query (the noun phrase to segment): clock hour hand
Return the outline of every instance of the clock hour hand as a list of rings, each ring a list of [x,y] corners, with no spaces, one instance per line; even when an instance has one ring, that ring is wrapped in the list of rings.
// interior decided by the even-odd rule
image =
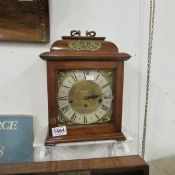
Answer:
[[[84,100],[92,99],[96,99],[98,97],[102,95],[103,94],[99,94],[97,95],[85,96],[84,95]]]

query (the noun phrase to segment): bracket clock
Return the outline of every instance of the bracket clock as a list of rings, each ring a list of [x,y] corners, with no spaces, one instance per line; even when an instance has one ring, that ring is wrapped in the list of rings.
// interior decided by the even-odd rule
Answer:
[[[49,52],[42,53],[40,57],[47,62],[47,73],[48,95],[48,109],[49,113],[48,115],[49,129],[45,144],[48,145],[54,145],[58,143],[64,142],[85,141],[114,139],[117,140],[125,140],[125,137],[121,130],[122,118],[122,102],[123,86],[124,66],[124,62],[130,58],[130,55],[125,53],[119,53],[117,46],[113,42],[105,41],[105,37],[96,37],[95,31],[86,32],[86,36],[80,36],[80,31],[71,31],[71,36],[63,36],[62,39],[53,43]],[[58,136],[54,137],[52,134],[52,129],[59,126],[66,126],[67,130],[67,135]]]

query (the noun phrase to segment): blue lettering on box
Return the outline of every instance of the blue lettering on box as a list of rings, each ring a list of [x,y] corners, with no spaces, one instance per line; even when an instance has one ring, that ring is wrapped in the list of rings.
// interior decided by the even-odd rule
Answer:
[[[32,116],[24,115],[0,115],[0,164],[9,163],[13,163],[32,162],[33,160],[33,118]]]

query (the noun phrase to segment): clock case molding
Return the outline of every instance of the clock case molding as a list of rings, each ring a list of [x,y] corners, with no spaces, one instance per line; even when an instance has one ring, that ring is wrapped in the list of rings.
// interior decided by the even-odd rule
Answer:
[[[116,140],[120,141],[126,139],[124,135],[121,130],[122,118],[122,105],[123,87],[124,65],[124,61],[128,60],[131,56],[126,53],[120,53],[116,45],[112,42],[106,41],[104,37],[80,36],[63,36],[62,39],[55,42],[51,45],[50,52],[41,53],[40,57],[47,62],[47,74],[48,96],[48,118],[49,128],[48,135],[45,142],[46,145],[54,145],[58,143],[67,142],[83,141],[104,140]],[[111,123],[81,125],[67,126],[67,135],[54,137],[52,135],[52,128],[53,128],[58,126],[57,101],[57,71],[62,70],[83,70],[101,70],[110,69],[114,70],[115,74],[114,87],[114,114],[113,119]],[[75,41],[87,43],[82,47],[71,48],[70,43]],[[95,45],[93,43],[97,43],[98,47],[92,51],[93,47],[85,47],[88,46],[87,42],[91,43],[90,45]]]

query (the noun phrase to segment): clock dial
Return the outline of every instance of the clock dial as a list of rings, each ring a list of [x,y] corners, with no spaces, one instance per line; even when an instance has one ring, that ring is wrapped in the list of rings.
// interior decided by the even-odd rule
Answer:
[[[112,107],[113,93],[112,89],[113,83],[113,71],[109,70],[76,70],[72,71],[60,71],[58,74],[58,98],[57,96],[58,104],[58,119],[60,124],[88,124],[97,123],[110,122],[112,115]]]

